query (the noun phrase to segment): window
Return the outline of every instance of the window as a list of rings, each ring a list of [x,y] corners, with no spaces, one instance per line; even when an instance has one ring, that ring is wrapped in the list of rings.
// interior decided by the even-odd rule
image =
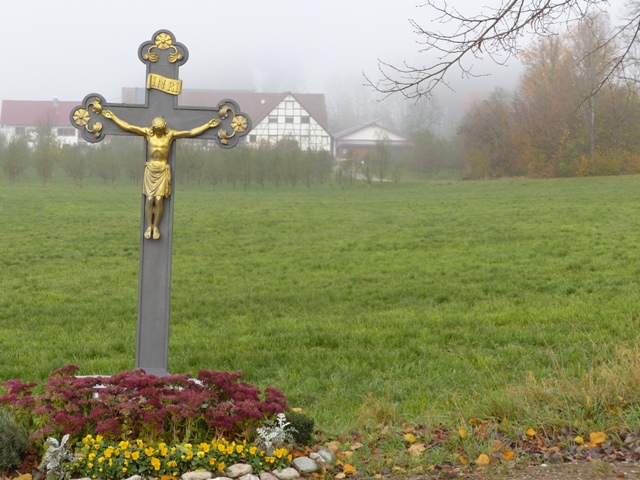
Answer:
[[[304,124],[309,124],[310,122],[310,116],[306,115],[308,116],[301,116],[301,123]]]
[[[24,127],[15,127],[15,135],[21,137],[19,136],[24,136],[26,133],[26,128]]]
[[[270,115],[269,118],[269,123],[278,123],[278,117],[275,115]]]
[[[73,128],[58,128],[57,131],[57,135],[61,137],[70,137],[75,136],[76,130]]]
[[[256,134],[253,134],[249,135],[249,142],[251,143],[255,143],[257,140],[257,136]]]
[[[292,116],[288,116],[286,117],[285,118],[285,123],[290,124],[294,123],[294,120]]]

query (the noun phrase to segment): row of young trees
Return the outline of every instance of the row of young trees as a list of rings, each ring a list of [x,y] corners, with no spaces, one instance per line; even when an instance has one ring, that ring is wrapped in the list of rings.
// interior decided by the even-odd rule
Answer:
[[[433,177],[443,170],[460,169],[459,153],[452,142],[425,129],[413,133],[411,145],[400,154],[392,152],[386,140],[382,138],[365,158],[351,159],[336,164],[331,154],[323,151],[302,151],[295,140],[284,139],[275,145],[264,144],[257,148],[243,147],[227,150],[216,148],[207,149],[195,142],[179,142],[174,176],[180,184],[209,184],[213,186],[224,183],[245,189],[252,185],[261,186],[301,185],[324,184],[332,180],[342,186],[356,183],[399,182],[404,176]],[[53,182],[55,173],[60,171],[71,177],[76,185],[82,186],[89,177],[99,178],[115,186],[122,181],[141,182],[143,167],[143,141],[138,137],[115,137],[95,146],[60,146],[44,129],[35,137],[35,142],[29,144],[26,138],[17,138],[8,143],[0,136],[0,165],[6,177],[13,183],[25,174],[29,168],[34,168],[43,185]]]
[[[206,149],[193,142],[180,142],[177,147],[178,155],[174,175],[179,184],[207,184],[215,185],[225,182],[247,189],[252,183],[263,187],[268,184],[278,187],[285,184],[295,186],[325,183],[331,178],[334,162],[330,153],[322,151],[302,151],[294,140],[284,140],[275,145],[263,145],[258,148],[240,147],[229,150],[214,148]],[[82,186],[89,177],[97,177],[114,185],[123,180],[140,183],[143,171],[143,144],[140,138],[116,137],[97,146],[60,146],[44,129],[35,136],[36,140],[31,146],[25,138],[17,138],[8,143],[0,137],[0,165],[6,177],[13,183],[24,175],[29,168],[34,168],[43,185],[54,181],[55,172],[61,171],[68,175],[77,186]]]
[[[640,99],[637,79],[607,76],[608,66],[615,61],[615,53],[618,49],[611,37],[611,28],[607,15],[601,14],[592,18],[586,18],[572,31],[566,34],[541,38],[521,55],[524,70],[518,88],[513,92],[497,89],[483,101],[476,103],[462,120],[459,130],[469,177],[480,178],[523,175],[542,177],[566,176],[607,175],[640,172]]]

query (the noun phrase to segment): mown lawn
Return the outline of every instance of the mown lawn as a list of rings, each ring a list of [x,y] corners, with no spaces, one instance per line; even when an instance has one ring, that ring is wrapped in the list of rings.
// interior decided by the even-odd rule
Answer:
[[[175,207],[170,370],[178,374],[202,369],[241,370],[247,380],[262,388],[271,384],[284,390],[293,406],[302,407],[326,431],[344,433],[386,414],[411,423],[457,423],[473,417],[490,417],[541,424],[574,421],[605,429],[621,423],[640,428],[636,398],[640,391],[638,332],[640,305],[640,176],[602,178],[471,182],[430,182],[341,189],[335,186],[244,190],[177,185]],[[49,372],[67,363],[79,364],[82,374],[108,374],[134,367],[135,349],[140,203],[140,188],[128,184],[113,188],[96,182],[82,189],[60,182],[46,188],[27,180],[11,185],[3,179],[0,183],[0,379],[44,380]]]

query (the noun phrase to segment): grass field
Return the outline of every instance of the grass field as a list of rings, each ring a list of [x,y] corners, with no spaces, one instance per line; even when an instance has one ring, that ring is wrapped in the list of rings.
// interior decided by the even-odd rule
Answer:
[[[637,349],[640,306],[640,176],[602,178],[471,182],[431,182],[341,189],[334,186],[239,191],[179,185],[176,192],[170,355],[170,371],[196,373],[198,369],[242,370],[246,379],[261,388],[271,385],[284,389],[292,406],[302,407],[325,431],[341,433],[387,417],[411,422],[456,424],[472,417],[492,417],[551,426],[570,422],[591,428],[640,427],[640,353]],[[82,374],[109,374],[134,367],[135,350],[140,204],[139,186],[124,185],[115,188],[97,183],[81,188],[61,183],[45,187],[27,180],[11,185],[0,181],[0,379],[44,380],[50,371],[70,362],[80,365]]]

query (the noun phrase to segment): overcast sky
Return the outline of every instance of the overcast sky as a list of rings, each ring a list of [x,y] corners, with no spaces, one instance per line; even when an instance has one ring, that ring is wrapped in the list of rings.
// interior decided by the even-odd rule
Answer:
[[[184,88],[245,89],[280,92],[326,93],[333,78],[346,75],[361,76],[363,72],[377,79],[377,59],[399,64],[403,60],[416,61],[418,46],[408,19],[413,18],[425,23],[427,10],[419,7],[421,0],[250,0],[239,1],[199,0],[166,1],[111,0],[95,2],[63,0],[0,0],[0,30],[3,40],[4,67],[0,71],[0,99],[39,100],[58,99],[80,101],[88,93],[100,93],[110,102],[120,102],[122,87],[144,87],[145,67],[137,57],[138,47],[160,29],[169,29],[189,50],[189,60],[180,70]],[[511,69],[502,68],[490,79],[466,81],[465,95],[515,82],[518,75],[517,61]],[[462,9],[467,5],[476,6],[480,3],[499,4],[499,0],[449,0],[450,4]]]

